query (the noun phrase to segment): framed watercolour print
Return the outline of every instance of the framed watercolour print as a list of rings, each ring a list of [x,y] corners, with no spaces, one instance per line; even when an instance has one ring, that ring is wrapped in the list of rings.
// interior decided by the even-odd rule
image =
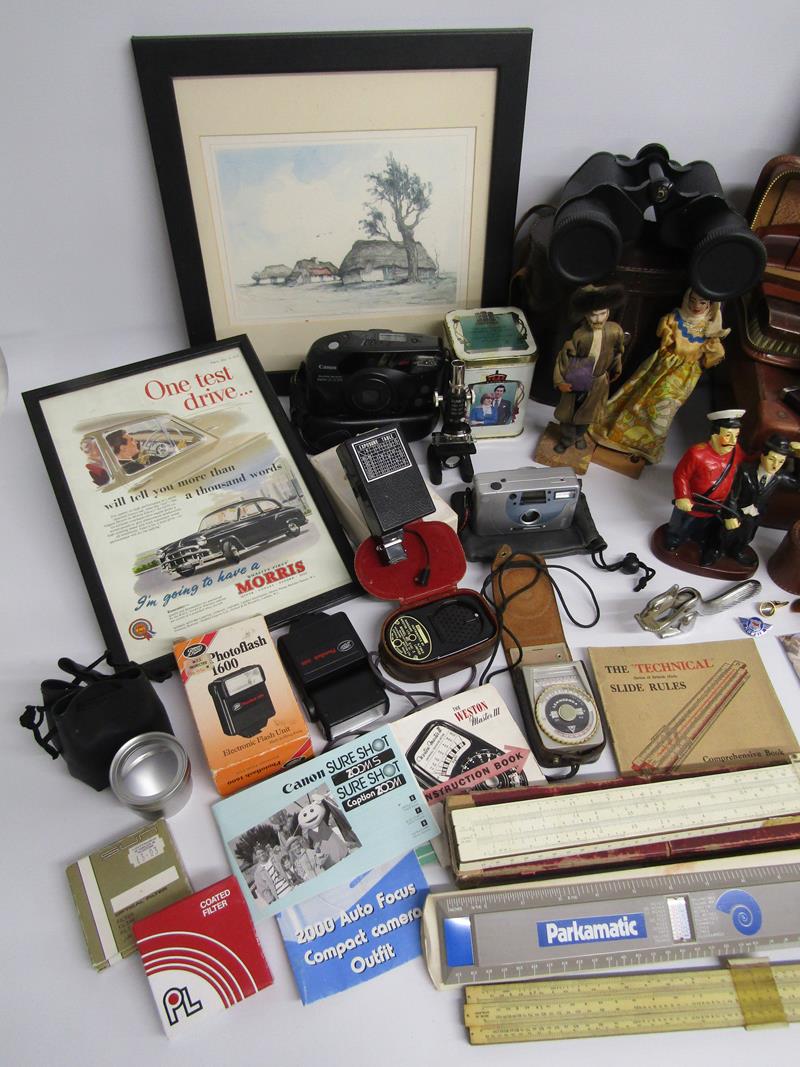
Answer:
[[[173,667],[172,646],[177,639],[259,614],[272,626],[358,594],[351,568],[353,554],[247,338],[242,336],[25,393],[24,400],[113,663],[134,660],[148,666]]]
[[[503,304],[507,298],[532,31],[504,30],[315,34],[185,38],[133,38],[134,53],[190,340],[194,344],[246,331],[267,371],[285,372],[295,368],[316,338],[345,329],[387,328],[426,333],[440,332],[443,315],[454,307]]]

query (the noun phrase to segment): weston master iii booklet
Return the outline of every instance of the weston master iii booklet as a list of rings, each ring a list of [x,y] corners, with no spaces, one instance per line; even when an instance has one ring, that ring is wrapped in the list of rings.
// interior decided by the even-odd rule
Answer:
[[[658,647],[590,648],[588,652],[597,687],[603,704],[617,762],[622,774],[685,772],[717,766],[733,767],[772,762],[798,750],[798,743],[774,691],[753,639]]]
[[[488,789],[522,787],[544,781],[527,741],[496,688],[491,685],[484,685],[425,707],[392,723],[390,728],[406,755],[440,828],[442,827],[442,802],[449,795]],[[440,837],[433,842],[440,864],[449,865],[444,839]]]

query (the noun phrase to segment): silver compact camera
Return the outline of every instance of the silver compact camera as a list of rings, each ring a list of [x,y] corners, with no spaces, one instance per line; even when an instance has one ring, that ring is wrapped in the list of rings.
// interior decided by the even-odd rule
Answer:
[[[475,474],[471,499],[471,527],[477,535],[499,535],[515,532],[568,529],[572,524],[580,495],[580,481],[570,467],[548,468],[527,467],[523,469]]]

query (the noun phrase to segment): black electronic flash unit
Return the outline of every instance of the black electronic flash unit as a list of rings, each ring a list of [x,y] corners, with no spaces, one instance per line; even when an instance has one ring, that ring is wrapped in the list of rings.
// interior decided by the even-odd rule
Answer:
[[[422,475],[399,426],[393,426],[364,433],[337,446],[337,453],[371,534],[375,537],[380,555],[385,563],[394,564],[407,558],[403,542],[403,526],[435,511],[435,507]]]
[[[209,684],[208,688],[215,707],[224,733],[231,736],[253,737],[260,732],[275,713],[275,709],[267,688],[264,674],[260,665],[256,664],[236,671],[222,678],[216,679]]]
[[[312,719],[318,722],[330,742],[348,734],[372,728],[389,710],[389,697],[369,666],[367,652],[345,612],[330,614],[310,612],[291,623],[288,633],[278,639],[277,645],[280,656]]]

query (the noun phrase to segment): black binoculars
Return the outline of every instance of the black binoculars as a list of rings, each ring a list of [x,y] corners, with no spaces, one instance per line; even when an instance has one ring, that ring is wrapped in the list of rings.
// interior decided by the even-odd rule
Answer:
[[[605,152],[594,153],[567,181],[555,216],[549,250],[550,263],[556,274],[569,284],[580,285],[601,280],[613,272],[619,263],[624,245],[653,236],[666,246],[689,251],[688,272],[692,288],[706,298],[720,301],[739,296],[759,282],[767,260],[764,245],[750,229],[745,219],[726,202],[715,170],[709,162],[697,161],[682,166],[671,160],[664,146],[653,143],[642,148],[634,159]]]

